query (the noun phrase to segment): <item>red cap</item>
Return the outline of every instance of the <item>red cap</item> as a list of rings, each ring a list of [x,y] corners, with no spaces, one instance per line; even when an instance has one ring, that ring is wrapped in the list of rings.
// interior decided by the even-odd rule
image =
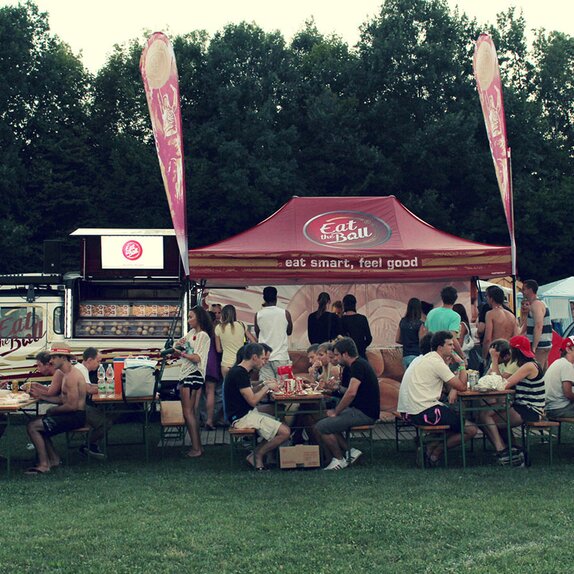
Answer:
[[[574,347],[574,337],[570,336],[563,339],[560,346],[561,350],[565,351],[570,348]]]
[[[535,354],[532,352],[530,342],[528,338],[522,335],[518,335],[511,338],[509,342],[510,346],[517,349],[521,351],[524,356],[530,358],[534,358]]]

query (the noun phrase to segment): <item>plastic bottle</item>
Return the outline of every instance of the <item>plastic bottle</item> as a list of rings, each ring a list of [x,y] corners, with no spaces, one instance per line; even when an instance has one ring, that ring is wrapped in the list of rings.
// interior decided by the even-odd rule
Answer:
[[[104,367],[101,363],[98,369],[97,373],[98,383],[98,393],[100,397],[105,396],[106,392],[106,385],[105,378],[106,376]]]
[[[106,384],[107,395],[110,396],[114,395],[115,389],[114,372],[113,367],[111,363],[109,363],[105,372]]]

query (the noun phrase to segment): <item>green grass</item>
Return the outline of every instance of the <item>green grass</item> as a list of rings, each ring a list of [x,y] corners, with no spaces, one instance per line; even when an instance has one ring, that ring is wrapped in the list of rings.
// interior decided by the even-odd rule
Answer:
[[[113,447],[110,461],[87,463],[74,454],[70,466],[40,477],[24,477],[22,471],[33,454],[26,450],[23,429],[18,427],[13,435],[18,446],[12,481],[0,480],[0,572],[186,572],[227,573],[271,572],[298,573],[373,573],[526,572],[530,573],[571,572],[571,503],[574,445],[564,445],[552,469],[537,444],[534,467],[512,471],[489,464],[460,470],[460,457],[453,453],[451,469],[416,470],[412,450],[395,454],[393,442],[377,442],[373,466],[366,460],[352,469],[331,473],[319,471],[278,471],[255,473],[242,464],[230,470],[228,446],[207,447],[203,460],[183,459],[180,449],[170,449],[162,461],[159,449],[152,449],[151,463],[145,466],[142,447]],[[130,424],[120,432],[135,433]]]

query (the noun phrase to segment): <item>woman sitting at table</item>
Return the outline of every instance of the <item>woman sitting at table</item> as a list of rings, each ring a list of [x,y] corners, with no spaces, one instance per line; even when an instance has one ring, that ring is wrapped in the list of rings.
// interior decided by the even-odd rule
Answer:
[[[515,398],[513,404],[509,411],[511,427],[519,426],[526,422],[537,421],[542,417],[545,400],[544,378],[542,368],[536,361],[527,338],[519,335],[511,338],[507,347],[499,340],[493,341],[489,350],[492,361],[490,373],[498,374],[507,379],[506,389],[515,389]],[[482,424],[486,425],[485,430],[497,452],[498,459],[501,464],[508,464],[514,455],[502,439],[499,430],[507,427],[506,415],[505,411],[482,411],[480,418]],[[516,364],[515,368],[512,363]]]

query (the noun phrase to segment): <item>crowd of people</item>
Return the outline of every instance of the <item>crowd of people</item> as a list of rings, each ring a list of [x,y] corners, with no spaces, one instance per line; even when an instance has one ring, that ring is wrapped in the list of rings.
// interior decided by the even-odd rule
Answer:
[[[421,302],[417,299],[410,299],[405,317],[401,322],[397,339],[403,342],[405,370],[399,393],[398,410],[405,420],[418,424],[450,426],[448,448],[476,435],[478,422],[494,447],[499,464],[515,464],[524,458],[519,448],[505,442],[501,429],[508,428],[505,410],[495,408],[496,399],[491,399],[492,408],[480,411],[476,421],[466,421],[462,429],[459,414],[453,411],[459,391],[467,390],[468,371],[471,367],[481,375],[496,375],[501,377],[505,389],[514,391],[512,406],[509,411],[510,426],[514,427],[548,417],[571,416],[574,412],[572,385],[574,381],[574,337],[565,338],[560,345],[561,356],[548,367],[548,358],[552,343],[552,329],[548,307],[537,297],[538,283],[528,279],[522,286],[523,300],[520,319],[516,318],[506,303],[503,290],[495,285],[486,289],[486,302],[480,307],[474,324],[469,321],[465,308],[456,303],[458,293],[453,286],[444,287],[441,292],[442,305],[429,311],[424,322],[421,318]],[[423,455],[427,465],[436,466],[442,455],[442,443],[430,443]]]
[[[309,365],[305,383],[324,392],[325,409],[310,411],[304,404],[294,405],[281,422],[275,418],[269,392],[280,390],[282,369],[291,365],[288,342],[294,326],[290,313],[277,304],[277,288],[269,286],[263,290],[263,305],[254,318],[254,333],[239,319],[234,305],[194,306],[189,313],[189,332],[174,345],[174,356],[180,360],[181,370],[178,388],[183,414],[191,444],[187,457],[202,457],[200,401],[205,388],[205,429],[213,430],[221,413],[215,413],[215,390],[223,382],[223,422],[235,428],[255,428],[262,439],[246,461],[257,469],[264,469],[279,445],[306,441],[321,445],[327,462],[324,470],[339,470],[355,462],[362,453],[355,448],[348,452],[344,435],[352,426],[372,424],[379,418],[380,393],[378,379],[365,354],[372,340],[368,319],[357,312],[357,300],[351,293],[331,305],[329,293],[319,293],[316,310],[308,315]],[[512,427],[547,417],[574,416],[574,337],[563,340],[560,358],[547,367],[552,338],[549,310],[537,296],[538,283],[532,280],[523,283],[524,299],[519,320],[508,308],[502,288],[493,285],[486,290],[486,301],[469,320],[465,307],[457,303],[458,292],[450,285],[441,290],[441,306],[434,307],[416,298],[410,299],[397,330],[396,341],[402,345],[405,371],[400,387],[397,410],[411,424],[449,425],[448,449],[475,436],[480,422],[502,465],[511,462],[521,454],[503,439],[500,429],[507,427],[505,412],[496,408],[480,411],[477,421],[465,421],[463,427],[454,408],[459,392],[467,390],[468,369],[503,377],[507,389],[515,390],[509,421]],[[28,433],[37,453],[37,464],[26,471],[30,474],[43,474],[61,463],[50,437],[88,424],[92,428],[90,445],[82,449],[85,455],[104,458],[100,445],[114,418],[104,416],[90,398],[99,388],[89,380],[101,364],[102,354],[91,346],[84,351],[82,363],[73,366],[71,348],[61,344],[36,356],[37,372],[52,379],[49,386],[32,382],[29,394],[44,401],[55,403],[44,416],[29,422]],[[441,443],[430,443],[423,455],[426,464],[436,466],[443,455]]]

